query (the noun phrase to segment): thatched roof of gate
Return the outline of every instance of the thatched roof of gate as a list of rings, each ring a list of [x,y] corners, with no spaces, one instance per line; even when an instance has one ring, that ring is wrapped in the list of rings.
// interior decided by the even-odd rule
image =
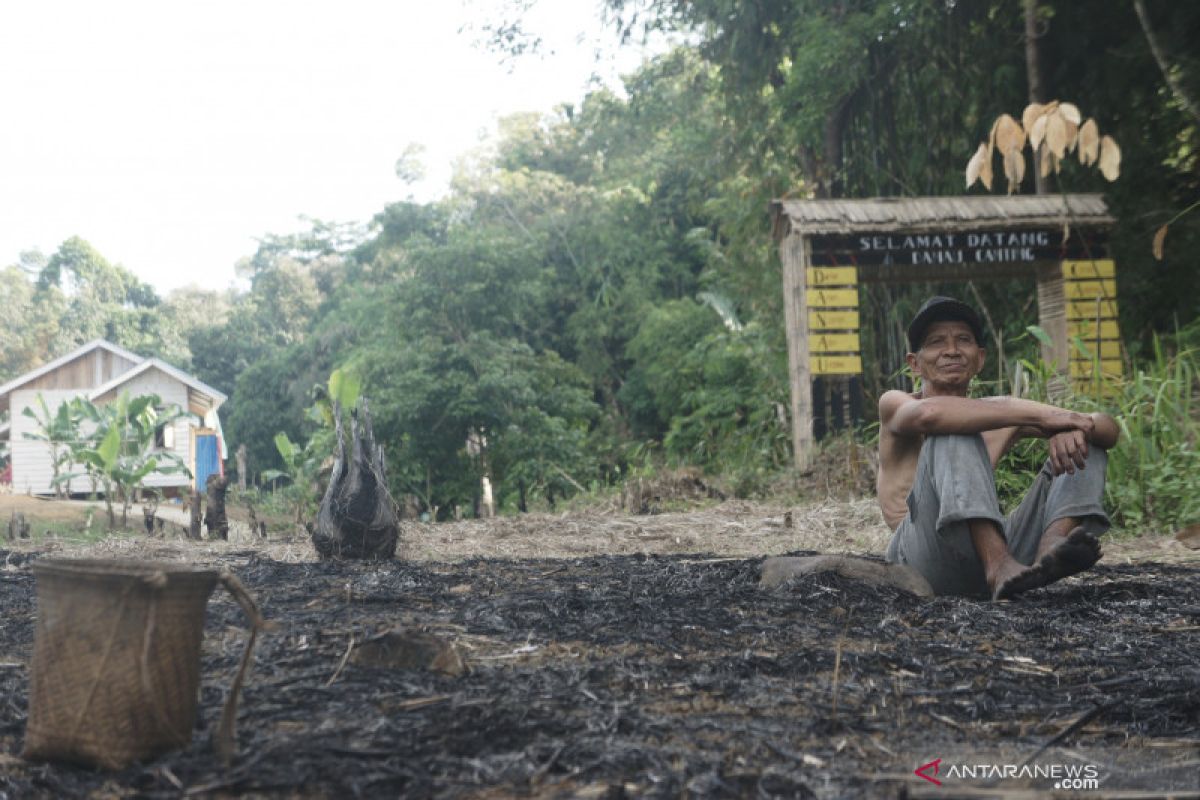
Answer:
[[[964,231],[1043,227],[1068,224],[1073,227],[1110,226],[1115,220],[1109,213],[1102,196],[1098,194],[1056,194],[999,196],[983,195],[939,197],[808,200],[781,199],[773,201],[770,206],[775,237],[782,237],[792,230],[805,234],[914,231]]]

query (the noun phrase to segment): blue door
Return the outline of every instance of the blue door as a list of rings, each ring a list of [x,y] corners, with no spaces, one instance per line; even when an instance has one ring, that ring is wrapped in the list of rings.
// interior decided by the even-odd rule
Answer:
[[[217,436],[213,433],[197,433],[195,440],[195,465],[196,489],[201,492],[205,490],[208,477],[213,474],[219,474],[221,470],[219,457]]]

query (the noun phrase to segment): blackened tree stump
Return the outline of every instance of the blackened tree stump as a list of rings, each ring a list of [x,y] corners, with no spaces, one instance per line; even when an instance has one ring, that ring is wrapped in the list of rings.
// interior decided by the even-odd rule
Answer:
[[[24,514],[20,512],[14,511],[8,525],[8,540],[13,541],[20,539],[26,539],[30,537],[30,524],[25,518]]]
[[[374,560],[394,558],[399,536],[398,512],[387,486],[385,460],[382,446],[377,445],[374,439],[367,399],[363,397],[360,403],[361,414],[351,413],[349,456],[347,451],[340,404],[334,402],[334,417],[337,442],[334,461],[328,486],[321,502],[312,536],[314,546],[321,558],[348,558]]]

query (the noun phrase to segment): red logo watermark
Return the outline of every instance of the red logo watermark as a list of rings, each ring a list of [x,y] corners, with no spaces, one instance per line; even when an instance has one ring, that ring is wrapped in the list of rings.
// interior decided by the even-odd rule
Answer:
[[[1039,779],[1054,780],[1054,789],[1095,789],[1099,787],[1100,779],[1099,768],[1093,764],[1060,763],[1034,764],[991,763],[982,761],[973,763],[948,763],[946,771],[947,780],[1035,780]],[[913,773],[921,779],[940,787],[944,784],[938,778],[944,758],[939,757],[916,768]]]
[[[942,782],[929,774],[931,769],[933,775],[937,775],[940,770],[941,757],[934,760],[921,766],[914,770],[914,774],[921,778],[930,782],[938,786],[942,786]]]

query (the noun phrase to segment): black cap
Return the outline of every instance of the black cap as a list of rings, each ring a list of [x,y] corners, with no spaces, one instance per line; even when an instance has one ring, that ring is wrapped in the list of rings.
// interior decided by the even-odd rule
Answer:
[[[983,328],[980,317],[972,307],[955,299],[943,296],[932,296],[924,303],[908,327],[907,332],[911,352],[917,352],[920,348],[927,330],[932,323],[940,321],[955,320],[964,322],[970,327],[978,345],[983,346]]]

